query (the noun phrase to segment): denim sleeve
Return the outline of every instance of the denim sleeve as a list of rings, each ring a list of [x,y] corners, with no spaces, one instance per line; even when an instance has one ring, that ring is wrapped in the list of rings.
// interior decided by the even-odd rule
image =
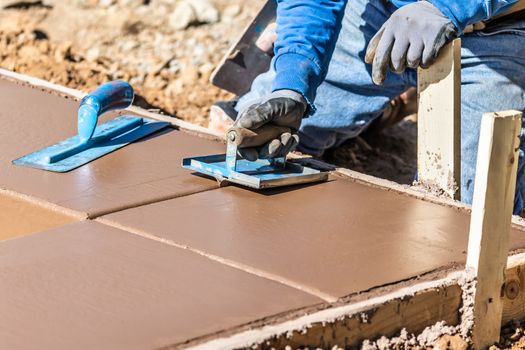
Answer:
[[[277,39],[275,43],[275,56],[273,63],[276,74],[272,87],[273,91],[285,89],[290,89],[302,94],[312,109],[314,109],[313,103],[317,88],[325,77],[340,29],[345,7],[347,0],[277,0]]]
[[[442,13],[449,17],[461,33],[467,25],[488,19],[503,12],[516,3],[519,0],[427,0],[440,9]]]

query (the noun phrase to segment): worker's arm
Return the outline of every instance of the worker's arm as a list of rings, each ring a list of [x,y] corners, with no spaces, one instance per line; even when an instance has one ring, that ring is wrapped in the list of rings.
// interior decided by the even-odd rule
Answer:
[[[315,98],[316,89],[324,79],[335,45],[347,0],[277,0],[278,4],[277,15],[277,38],[275,44],[275,56],[273,63],[276,74],[273,84],[273,92],[254,103],[240,113],[234,125],[250,129],[256,129],[266,124],[288,127],[291,133],[284,133],[277,138],[270,140],[264,145],[257,148],[241,149],[241,154],[246,158],[252,160],[259,158],[272,158],[284,156],[298,144],[297,132],[305,112],[314,110],[313,102]]]
[[[435,6],[446,16],[451,20],[459,31],[462,32],[468,25],[489,19],[508,10],[511,6],[518,2],[518,0],[427,0]]]
[[[273,61],[276,77],[273,83],[273,91],[286,89],[293,90],[301,94],[307,101],[312,108],[316,90],[323,80],[326,74],[328,65],[335,47],[336,39],[340,29],[345,7],[347,0],[277,0],[277,38],[275,44],[275,57]]]

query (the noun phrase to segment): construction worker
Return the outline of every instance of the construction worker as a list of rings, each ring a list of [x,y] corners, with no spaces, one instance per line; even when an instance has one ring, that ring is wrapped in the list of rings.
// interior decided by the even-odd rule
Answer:
[[[388,109],[389,102],[408,88],[416,85],[416,66],[428,67],[445,44],[458,36],[462,36],[462,48],[461,193],[462,202],[472,202],[480,122],[483,113],[510,109],[525,110],[525,17],[521,11],[515,12],[510,10],[519,0],[430,0],[426,1],[404,0],[278,0],[277,19],[277,36],[271,70],[255,80],[249,93],[239,99],[236,108],[239,113],[235,125],[253,129],[268,123],[290,127],[292,134],[285,134],[257,149],[245,149],[242,154],[249,159],[274,157],[285,154],[297,146],[300,151],[319,156],[329,148],[335,147],[363,132]],[[520,156],[514,213],[519,214],[523,212],[525,193],[525,173],[522,150]],[[484,29],[468,32],[473,26]]]

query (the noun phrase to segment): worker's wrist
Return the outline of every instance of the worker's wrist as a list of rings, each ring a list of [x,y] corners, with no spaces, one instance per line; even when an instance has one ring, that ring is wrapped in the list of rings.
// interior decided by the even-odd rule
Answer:
[[[307,107],[307,102],[303,95],[300,93],[296,91],[288,89],[284,89],[280,90],[272,91],[271,98],[288,98],[300,103]]]
[[[480,14],[472,13],[468,11],[459,11],[454,7],[450,5],[453,3],[448,0],[424,0],[437,8],[446,18],[450,19],[456,30],[460,35],[464,30],[467,25],[480,21],[482,17],[478,18]]]
[[[307,57],[301,54],[293,52],[288,52],[282,54],[275,58],[274,63],[274,68],[276,72],[276,76],[273,82],[272,91],[291,90],[296,92],[302,96],[306,102],[310,113],[315,111],[315,107],[313,103],[316,90],[320,83],[320,67]]]

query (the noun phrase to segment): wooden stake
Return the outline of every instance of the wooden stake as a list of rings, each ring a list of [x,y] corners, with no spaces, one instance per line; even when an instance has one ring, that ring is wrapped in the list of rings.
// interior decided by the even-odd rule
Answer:
[[[419,99],[418,118],[418,178],[420,184],[435,191],[443,191],[455,199],[459,199],[460,173],[461,160],[460,155],[460,148],[461,96],[460,92],[461,86],[461,40],[457,39],[443,48],[436,62],[427,69],[418,68],[418,95]]]
[[[497,113],[488,113],[483,115],[478,152],[473,203],[469,237],[467,263],[467,270],[475,276],[476,282],[474,298],[474,324],[472,334],[474,349],[483,349],[499,341],[502,318],[502,291],[507,260],[512,213],[514,202],[518,156],[519,138],[522,113],[517,111],[506,111]]]

